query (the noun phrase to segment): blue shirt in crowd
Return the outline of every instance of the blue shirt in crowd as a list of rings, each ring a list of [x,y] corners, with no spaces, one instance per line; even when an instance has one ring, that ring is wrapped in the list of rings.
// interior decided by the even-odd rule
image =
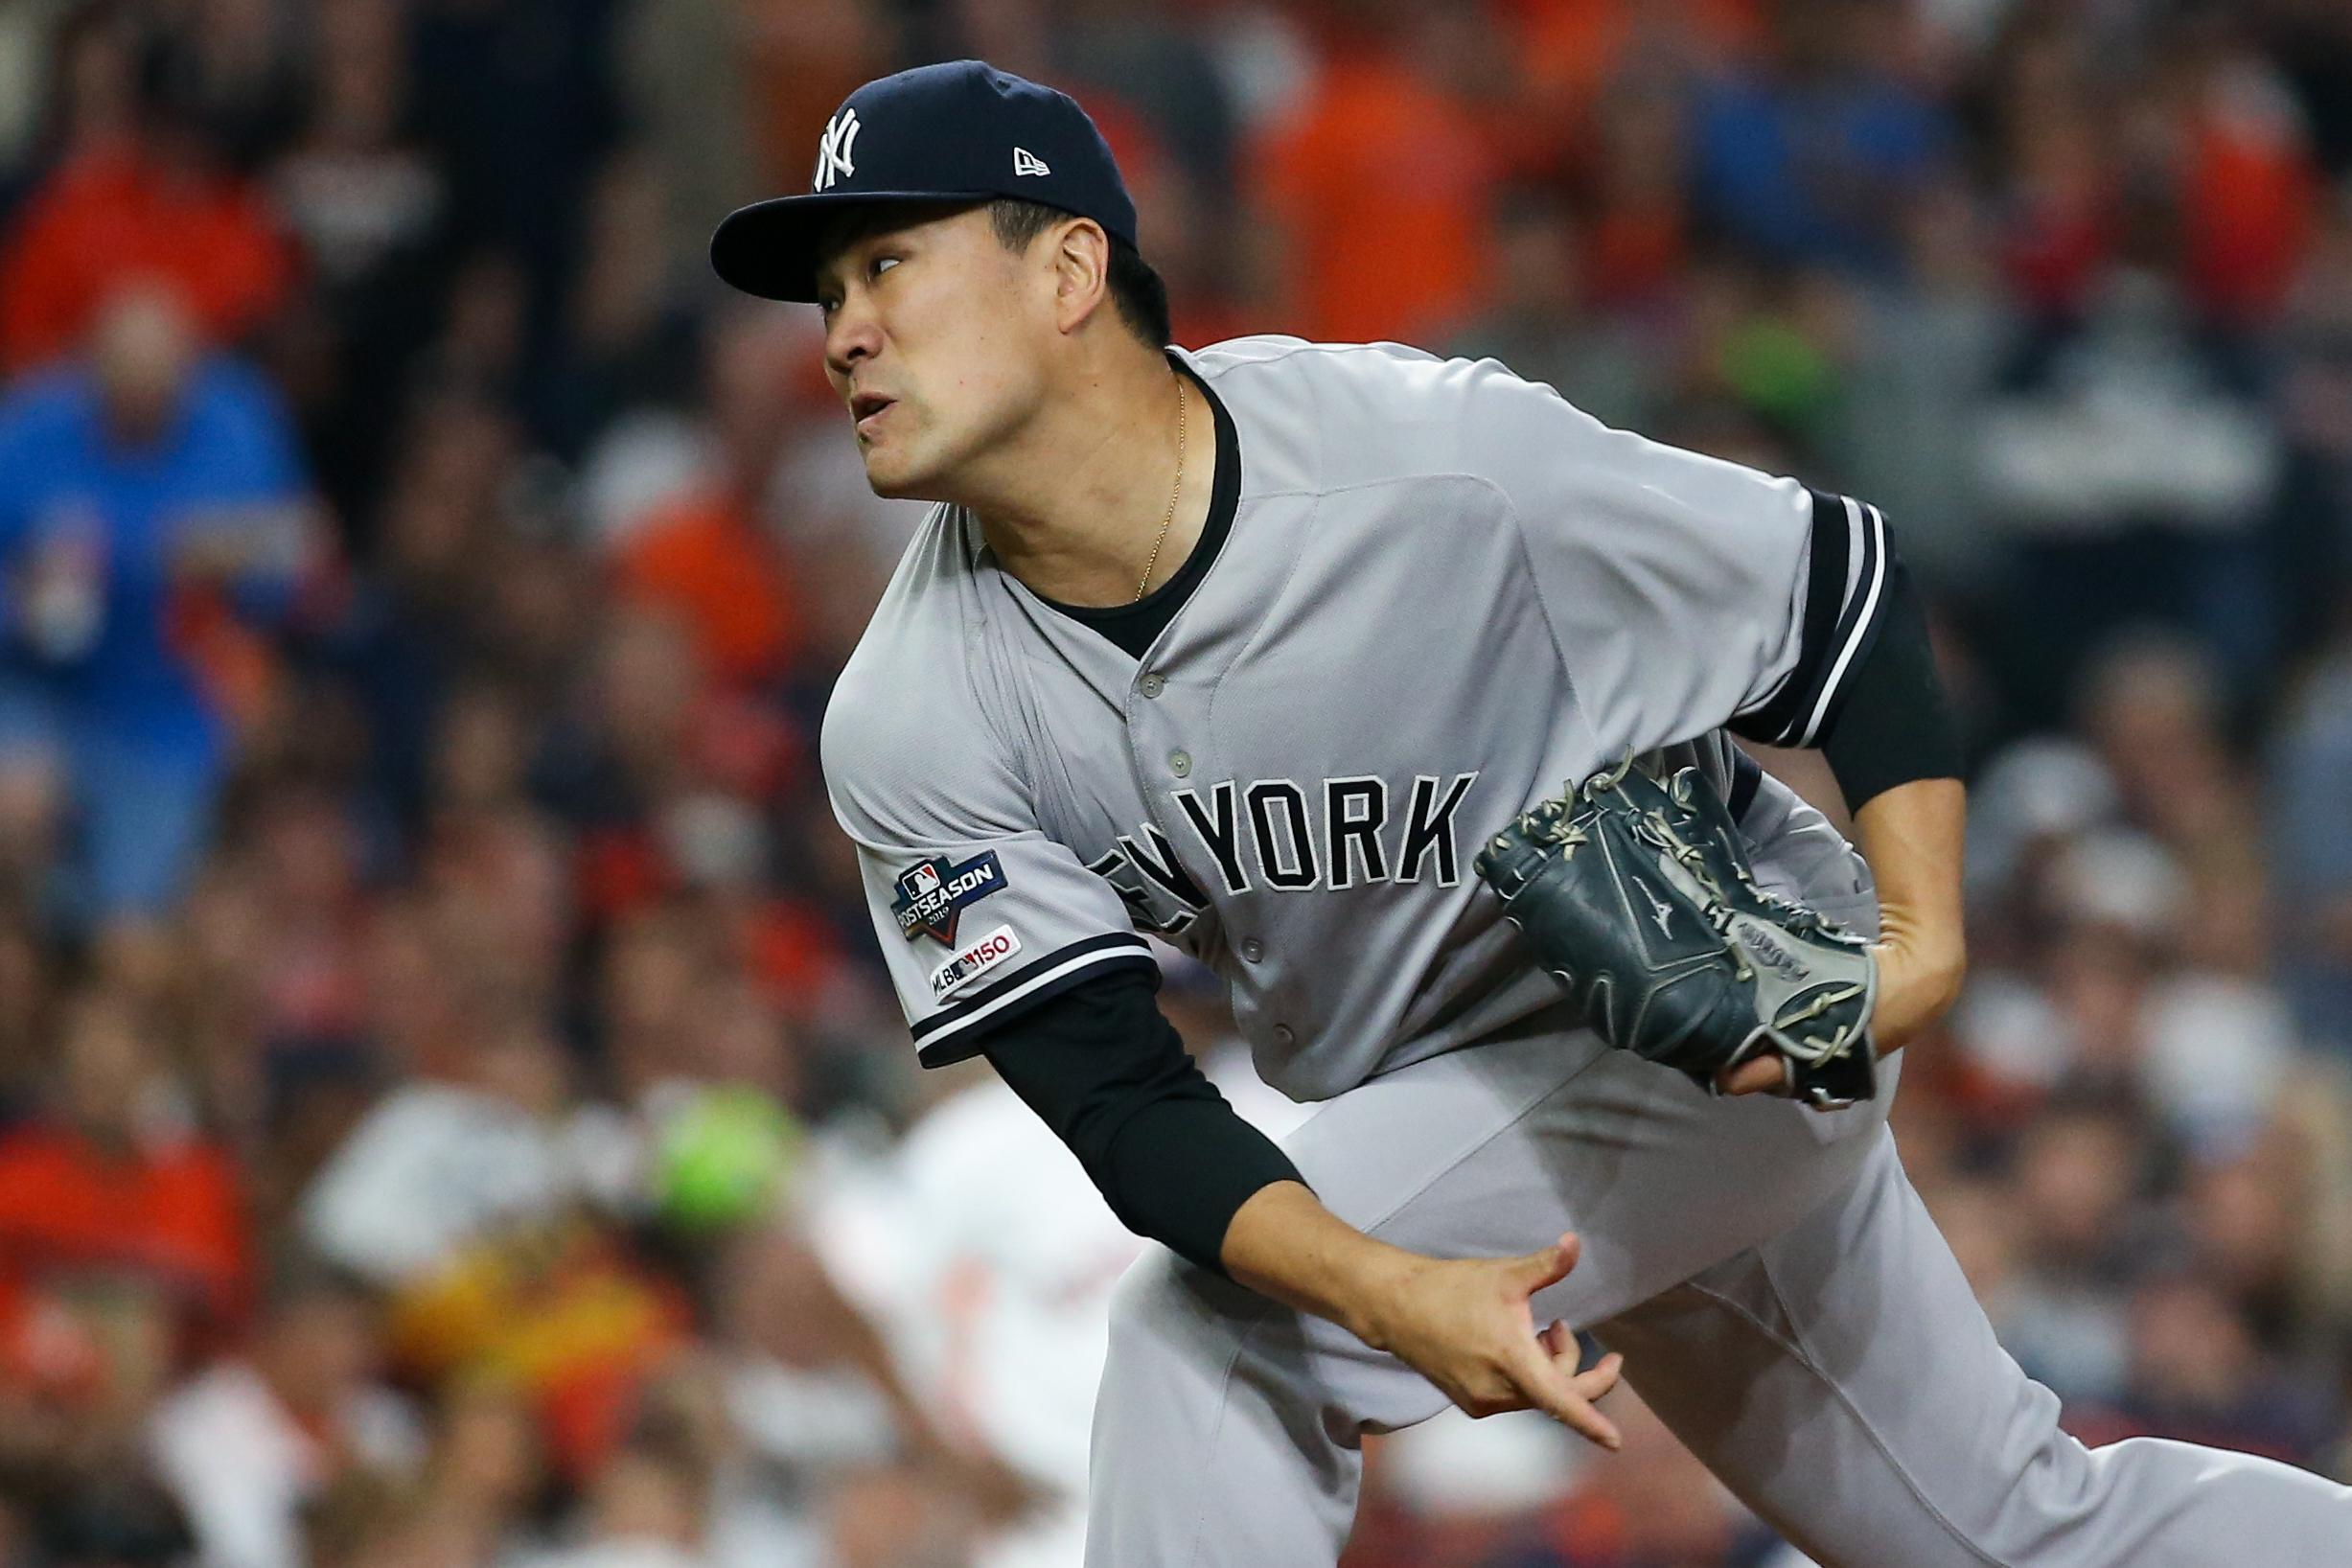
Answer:
[[[121,736],[166,748],[210,752],[221,739],[194,670],[170,639],[171,561],[191,531],[224,509],[292,503],[306,491],[289,419],[277,391],[252,368],[216,357],[192,369],[171,425],[151,444],[127,449],[111,438],[96,381],[85,368],[44,373],[0,398],[0,667],[10,684],[44,692],[69,727],[98,722]],[[61,534],[77,538],[103,562],[103,597],[98,624],[85,642],[65,652],[43,648],[23,596],[32,560]],[[290,584],[291,564],[248,574],[234,586],[241,610],[266,615],[280,608]]]
[[[1943,168],[1950,153],[1951,129],[1938,108],[1891,81],[1867,80],[1802,86],[1752,79],[1729,82],[1703,100],[1695,132],[1699,196],[1713,219],[1752,251],[1785,264],[1891,277],[1903,270],[1903,223],[1908,200]]]

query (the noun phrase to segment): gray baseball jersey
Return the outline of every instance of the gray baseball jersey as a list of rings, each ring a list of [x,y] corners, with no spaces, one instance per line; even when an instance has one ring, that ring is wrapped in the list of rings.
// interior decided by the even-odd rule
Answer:
[[[1182,356],[1211,394],[1238,458],[1238,498],[1228,539],[1193,593],[1140,661],[999,570],[971,518],[940,506],[915,537],[835,693],[822,739],[836,815],[859,846],[872,913],[923,1062],[935,1065],[976,1050],[988,1023],[1114,964],[1151,961],[1139,930],[1164,934],[1224,977],[1264,1078],[1298,1099],[1325,1099],[1370,1076],[1487,1036],[1558,1001],[1468,868],[1480,837],[1532,801],[1623,756],[1706,739],[1722,725],[1790,745],[1811,740],[1872,634],[1886,566],[1882,521],[1871,508],[1608,428],[1494,361],[1446,360],[1393,344],[1338,347],[1267,335]],[[1795,878],[1799,894],[1852,893],[1860,866],[1842,844]],[[1722,767],[1720,737],[1698,749]]]

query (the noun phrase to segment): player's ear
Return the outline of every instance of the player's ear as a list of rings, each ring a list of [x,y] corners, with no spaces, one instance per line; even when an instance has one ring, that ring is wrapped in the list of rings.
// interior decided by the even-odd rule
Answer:
[[[1110,242],[1104,230],[1093,219],[1079,218],[1060,226],[1053,238],[1052,256],[1055,284],[1056,326],[1065,334],[1075,331],[1107,302],[1109,290]]]

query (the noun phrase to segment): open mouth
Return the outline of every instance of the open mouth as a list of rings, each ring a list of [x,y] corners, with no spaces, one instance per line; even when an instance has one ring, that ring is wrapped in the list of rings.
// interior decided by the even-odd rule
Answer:
[[[857,428],[863,431],[870,420],[892,405],[893,400],[875,393],[858,393],[853,396],[849,403],[850,411]]]

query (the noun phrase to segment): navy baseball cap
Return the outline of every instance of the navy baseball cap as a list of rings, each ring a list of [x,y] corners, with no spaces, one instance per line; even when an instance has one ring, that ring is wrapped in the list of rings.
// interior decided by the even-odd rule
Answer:
[[[845,207],[895,201],[984,200],[1002,196],[1026,199],[1093,219],[1130,248],[1136,245],[1136,210],[1108,146],[1087,112],[1064,93],[969,59],[914,68],[868,82],[852,93],[825,127],[809,193],[757,202],[730,214],[715,231],[710,249],[712,265],[723,280],[747,293],[779,300],[813,301],[816,242],[829,220]]]

